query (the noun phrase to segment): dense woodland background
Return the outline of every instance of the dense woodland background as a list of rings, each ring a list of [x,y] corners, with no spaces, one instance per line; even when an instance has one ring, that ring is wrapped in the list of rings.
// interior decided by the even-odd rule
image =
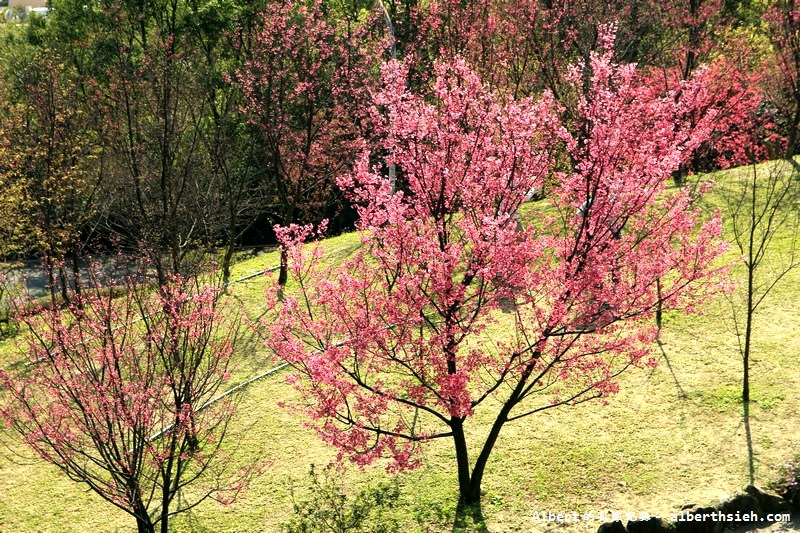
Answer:
[[[574,116],[580,92],[566,82],[569,64],[586,64],[599,47],[599,27],[617,24],[614,61],[635,64],[655,91],[676,90],[701,67],[710,69],[710,91],[698,109],[718,112],[717,137],[696,153],[682,175],[797,152],[800,109],[798,15],[793,2],[666,1],[490,2],[404,2],[330,1],[308,2],[53,2],[47,18],[33,16],[24,24],[9,23],[2,27],[2,163],[3,217],[0,238],[0,258],[40,257],[53,264],[117,246],[148,250],[161,275],[184,270],[198,251],[221,250],[225,272],[238,245],[274,243],[271,226],[330,220],[333,231],[351,227],[355,215],[334,182],[353,167],[357,143],[381,144],[369,95],[380,83],[380,64],[393,56],[410,64],[407,85],[424,92],[431,81],[434,63],[457,55],[464,57],[492,90],[518,98],[539,96],[549,90],[561,107],[566,124],[579,129]],[[397,169],[398,189],[403,187],[402,169]]]

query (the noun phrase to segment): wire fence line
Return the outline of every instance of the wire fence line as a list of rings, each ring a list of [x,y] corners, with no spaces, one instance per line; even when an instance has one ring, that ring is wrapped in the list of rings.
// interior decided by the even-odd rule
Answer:
[[[231,286],[277,270],[280,268],[280,264],[256,271],[234,280],[223,283],[220,288],[224,290]],[[152,317],[159,313],[158,310],[135,319],[128,324],[123,324],[112,329],[109,331],[114,332]],[[33,361],[29,361],[19,360],[9,364],[6,368],[7,370],[22,364],[27,367],[43,362],[45,358],[40,358]],[[76,345],[82,344],[88,341],[80,341]],[[331,253],[338,251],[342,248],[336,248]]]
[[[201,411],[209,407],[228,396],[246,388],[252,384],[277,372],[287,367],[291,363],[284,362],[241,383],[227,390],[215,397],[209,400],[196,409],[195,412]],[[150,437],[147,441],[151,442],[162,436],[173,428],[175,424],[170,424],[157,433]],[[353,339],[347,338],[333,344],[331,347],[342,347]],[[381,329],[388,330],[398,324],[390,324]],[[322,350],[317,350],[317,354],[322,353]]]
[[[257,271],[245,276],[232,281],[228,281],[221,286],[223,289],[235,284],[263,275],[269,272],[273,272],[279,269],[281,265],[275,265],[266,269]]]
[[[219,287],[223,290],[232,285],[238,283],[272,272],[280,268],[280,265],[275,265],[266,269],[255,272],[238,279],[224,283]],[[161,311],[154,311],[131,321],[130,323],[122,324],[116,327],[110,329],[110,332],[115,332],[119,330],[130,326],[136,324],[161,313]],[[23,366],[27,367],[41,363],[47,358],[42,357],[33,361],[25,361]],[[11,368],[20,364],[24,361],[20,360],[10,364],[8,368]],[[94,339],[94,338],[83,341],[76,342],[73,346],[78,346]]]
[[[246,388],[253,383],[271,375],[288,366],[290,364],[285,362],[273,368],[259,374],[227,390],[215,397],[209,400],[196,409],[195,412],[199,412],[209,407],[227,397],[237,392]],[[172,429],[176,425],[173,423],[163,428],[162,430],[148,438],[148,443],[156,440]]]
[[[274,367],[260,373],[228,389],[211,399],[207,401],[195,410],[195,412],[203,411],[227,397],[245,389],[254,383],[274,374],[287,367],[290,363],[284,362]],[[231,281],[225,283],[220,286],[221,289],[273,272],[280,268],[280,264],[253,272]],[[147,319],[158,314],[161,311],[156,311],[133,320],[129,323],[115,327],[110,331],[116,331]],[[158,439],[173,428],[175,424],[170,424],[147,439],[151,442]],[[47,358],[42,357],[34,361],[27,361],[23,363],[27,367],[43,362]],[[325,256],[331,256],[336,253],[342,251],[345,247],[338,247],[326,252]],[[333,346],[341,346],[349,342],[349,339],[344,339]],[[11,364],[12,367],[18,365],[24,361],[18,361]],[[74,345],[83,344],[93,339],[89,339],[86,341],[80,341]],[[393,328],[393,325],[388,325],[385,329]]]

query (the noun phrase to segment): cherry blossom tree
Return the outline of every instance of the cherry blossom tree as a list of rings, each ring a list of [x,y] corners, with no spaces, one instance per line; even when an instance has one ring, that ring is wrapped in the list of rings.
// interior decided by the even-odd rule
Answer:
[[[618,389],[615,378],[629,367],[655,363],[648,355],[655,331],[647,322],[657,305],[689,312],[722,288],[714,261],[724,249],[718,216],[703,221],[686,189],[666,189],[665,182],[692,150],[710,136],[711,117],[691,127],[680,120],[692,99],[654,93],[632,66],[612,63],[613,31],[603,31],[603,53],[591,53],[589,74],[580,65],[570,68],[571,84],[589,78],[590,88],[577,104],[583,140],[579,143],[562,125],[552,97],[518,100],[490,91],[462,59],[438,63],[431,99],[406,90],[406,69],[393,63],[384,70],[384,87],[374,102],[388,110],[387,163],[395,163],[405,176],[407,189],[393,194],[390,182],[364,154],[350,176],[339,181],[358,207],[362,248],[340,267],[321,265],[320,246],[301,246],[314,229],[294,226],[281,231],[299,293],[286,298],[270,328],[269,345],[296,369],[292,379],[305,400],[300,408],[313,419],[322,438],[361,465],[387,455],[392,470],[418,466],[420,444],[435,439],[452,440],[461,505],[479,504],[481,482],[497,438],[506,424],[552,408],[608,396]],[[521,210],[526,194],[555,172],[557,185],[545,204]],[[490,411],[493,420],[473,442],[467,437],[471,418],[480,410]],[[569,172],[559,173],[551,155],[556,144],[566,150],[573,164]],[[703,82],[690,80],[681,85],[687,96],[704,92]]]
[[[720,0],[676,0],[668,2],[641,0],[614,2],[595,0],[539,2],[535,0],[464,3],[443,0],[432,2],[418,18],[424,39],[417,46],[413,76],[422,77],[417,71],[428,72],[421,64],[428,58],[448,59],[458,55],[466,59],[490,88],[519,97],[537,95],[548,89],[559,104],[564,124],[581,143],[582,129],[573,126],[580,123],[578,101],[590,90],[591,56],[604,46],[602,27],[615,26],[614,57],[636,63],[649,74],[647,80],[655,90],[672,93],[677,98],[702,96],[705,101],[689,104],[689,124],[704,117],[711,108],[716,118],[715,133],[689,158],[676,175],[679,182],[688,172],[748,163],[747,149],[761,160],[766,159],[765,141],[769,134],[770,118],[761,110],[760,71],[754,63],[753,43],[725,29],[731,19]],[[704,77],[709,88],[700,95],[686,95],[679,85],[696,75]],[[580,84],[572,83],[569,65],[581,63],[584,77]]]
[[[777,67],[781,80],[781,89],[789,108],[787,125],[788,139],[785,156],[790,157],[798,153],[798,129],[800,125],[800,10],[794,0],[781,0],[773,3],[766,11],[765,18],[768,23],[775,53]]]
[[[0,372],[7,398],[1,413],[7,427],[19,434],[33,451],[77,482],[83,483],[105,500],[134,517],[139,532],[168,531],[169,517],[192,508],[210,497],[227,499],[239,489],[247,474],[230,472],[221,446],[233,411],[233,395],[207,406],[229,380],[237,338],[236,318],[218,299],[218,291],[197,286],[190,280],[175,279],[156,293],[132,280],[122,295],[117,287],[100,291],[96,278],[87,285],[94,288],[74,296],[65,308],[55,304],[42,308],[32,308],[19,314],[22,347],[28,351],[29,363],[20,370]],[[178,509],[171,505],[180,494]]]
[[[667,12],[662,3],[649,0],[630,0],[623,2],[610,2],[606,0],[550,1],[528,0],[514,1],[510,0],[462,2],[451,0],[434,0],[418,11],[416,20],[421,36],[413,49],[422,61],[426,58],[452,58],[455,54],[468,60],[487,85],[510,92],[515,95],[530,95],[548,88],[562,104],[567,105],[568,95],[562,93],[568,86],[565,77],[569,65],[577,61],[588,64],[590,54],[600,46],[599,27],[612,23],[619,24],[615,46],[617,55],[631,62],[651,59],[655,49],[662,51],[663,25],[657,23]]]
[[[702,80],[706,90],[699,92],[687,93],[681,88],[686,84],[678,70],[662,71],[649,69],[647,79],[654,89],[675,94],[678,99],[692,99],[683,106],[686,115],[682,118],[691,126],[709,127],[709,119],[714,125],[706,141],[695,148],[690,157],[685,160],[676,176],[676,182],[681,183],[686,174],[695,171],[706,171],[746,164],[754,159],[758,161],[767,160],[774,149],[785,143],[775,127],[773,115],[763,108],[764,96],[760,86],[761,74],[755,69],[751,69],[744,60],[737,61],[726,55],[722,55],[709,64],[698,68],[689,79]]]
[[[330,6],[319,0],[299,2],[283,0],[269,3],[259,17],[248,53],[248,59],[235,77],[244,95],[242,111],[258,131],[257,150],[268,192],[272,197],[271,214],[273,222],[287,225],[309,221],[318,222],[326,209],[336,202],[336,178],[352,166],[355,141],[367,133],[361,130],[368,97],[369,68],[377,58],[371,55],[369,24],[358,25],[346,17],[343,23],[335,18]],[[281,282],[286,280],[286,254],[281,257]]]

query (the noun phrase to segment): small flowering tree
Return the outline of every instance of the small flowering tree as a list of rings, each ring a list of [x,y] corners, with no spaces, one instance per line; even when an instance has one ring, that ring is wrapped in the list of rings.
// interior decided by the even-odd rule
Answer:
[[[216,290],[193,287],[189,281],[175,279],[156,294],[132,283],[122,296],[116,288],[104,293],[97,289],[74,296],[67,307],[52,306],[23,313],[19,318],[30,363],[21,371],[0,373],[8,397],[2,413],[6,426],[17,432],[40,457],[61,469],[70,479],[84,483],[99,496],[134,517],[140,533],[168,530],[169,518],[227,490],[238,490],[237,484],[223,485],[215,475],[223,473],[221,444],[233,412],[231,396],[204,409],[228,381],[237,335],[231,315],[224,315]],[[170,506],[180,493],[183,506],[175,509]]]
[[[686,190],[665,190],[665,182],[690,151],[709,136],[709,127],[680,123],[688,99],[654,95],[639,79],[634,67],[615,65],[607,52],[591,55],[591,73],[574,67],[569,76],[574,84],[588,78],[592,86],[578,105],[583,142],[577,142],[560,123],[551,98],[515,101],[490,92],[462,60],[437,64],[433,98],[424,99],[405,90],[403,68],[394,65],[385,69],[385,87],[375,100],[388,111],[387,163],[395,163],[407,179],[407,190],[393,194],[389,180],[370,166],[368,154],[360,159],[352,175],[339,181],[359,207],[362,248],[342,266],[325,268],[318,263],[319,251],[299,246],[312,229],[292,227],[281,232],[300,291],[297,297],[287,297],[271,330],[269,345],[298,371],[292,376],[322,437],[361,465],[388,455],[391,470],[416,467],[418,444],[434,439],[450,439],[453,444],[461,505],[479,504],[482,479],[497,438],[505,424],[547,409],[604,397],[617,391],[616,377],[628,367],[652,363],[647,353],[655,332],[647,322],[657,304],[689,312],[719,289],[712,263],[724,249],[718,217],[702,222]],[[520,209],[527,193],[554,173],[557,184],[547,202],[526,213]],[[493,421],[477,442],[469,442],[466,429],[471,417],[481,409],[492,412]],[[572,168],[557,174],[550,154],[555,143],[565,149]],[[684,92],[702,92],[702,83],[685,83]],[[614,38],[606,34],[606,51]]]

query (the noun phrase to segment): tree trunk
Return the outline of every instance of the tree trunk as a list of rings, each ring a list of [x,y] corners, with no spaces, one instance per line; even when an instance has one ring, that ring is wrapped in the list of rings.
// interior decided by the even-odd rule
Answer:
[[[71,253],[72,269],[73,281],[72,285],[75,292],[79,297],[81,293],[80,266],[80,257],[77,251],[73,250]]]
[[[223,287],[226,287],[230,280],[230,270],[232,259],[235,249],[236,242],[235,235],[231,233],[229,233],[227,245],[222,263],[222,281]]]
[[[689,12],[691,23],[688,29],[689,48],[686,57],[686,61],[682,75],[684,80],[688,80],[697,67],[697,51],[699,47],[701,34],[701,29],[696,18],[698,14],[702,0],[690,0],[689,5]]]
[[[280,257],[280,269],[279,274],[278,283],[282,288],[286,284],[288,277],[288,253],[285,248],[281,248]]]
[[[787,143],[785,158],[790,159],[797,153],[798,133],[798,129],[800,126],[800,95],[795,98],[795,111],[793,114],[789,130],[790,134]]]
[[[65,304],[70,302],[68,287],[68,281],[64,267],[62,263],[58,268],[58,272],[61,285],[60,289],[62,298]]]
[[[288,253],[285,247],[281,247],[280,262],[280,267],[278,283],[282,290],[288,280]],[[295,205],[292,203],[287,207],[283,217],[283,224],[288,227],[294,222]]]
[[[487,437],[483,447],[479,455],[474,468],[473,468],[471,477],[470,496],[475,497],[475,503],[479,502],[480,496],[482,479],[491,453],[496,443],[497,439],[511,409],[510,403],[507,403],[501,410]]]
[[[152,523],[150,522],[149,518],[145,520],[141,519],[137,516],[137,529],[138,533],[155,533],[155,529]]]
[[[469,459],[465,436],[463,430],[463,419],[451,419],[451,425],[456,451],[456,456],[458,468],[459,492],[459,506],[476,506],[480,504],[482,479],[491,454],[501,431],[512,409],[518,402],[519,396],[533,367],[532,366],[524,372],[524,378],[518,384],[510,399],[505,404],[498,414],[478,456],[474,467],[470,469]]]
[[[683,187],[685,179],[684,172],[681,168],[672,173],[673,182],[676,187]]]
[[[465,505],[470,506],[479,503],[480,499],[480,489],[475,493],[472,486],[471,479],[468,449],[463,428],[463,418],[451,418],[451,424],[456,454],[457,468],[459,488],[459,505]]]
[[[170,495],[169,485],[168,483],[163,487],[162,502],[162,506],[160,520],[160,533],[168,533],[169,513],[169,509],[171,500]]]
[[[72,264],[73,286],[74,290],[78,300],[78,305],[83,309],[83,304],[81,300],[82,292],[80,273],[79,255],[77,251],[73,250],[72,253]],[[103,272],[101,272],[96,274],[103,276]]]
[[[750,350],[752,330],[752,325],[753,311],[751,306],[752,294],[751,292],[748,296],[748,306],[746,320],[745,337],[743,349],[743,375],[742,400],[746,403],[750,401],[749,374],[749,366]]]
[[[755,212],[756,200],[756,180],[755,172],[752,183],[751,198],[750,228],[749,235],[747,265],[748,276],[747,283],[747,299],[746,314],[745,337],[742,352],[743,368],[742,391],[743,413],[748,451],[749,481],[751,485],[755,483],[754,473],[754,454],[750,424],[749,410],[750,402],[749,371],[749,364],[752,336],[752,327],[754,315],[754,294],[755,270],[757,265],[754,253],[756,227],[758,219]]]
[[[746,314],[745,337],[742,351],[743,365],[742,400],[745,405],[750,401],[749,378],[749,363],[752,335],[752,327],[754,311],[755,271],[757,264],[755,248],[756,231],[759,220],[755,212],[757,199],[756,188],[757,184],[755,172],[751,186],[750,210],[750,224],[748,240],[747,270],[748,274],[747,285],[747,299]]]
[[[134,508],[134,515],[136,519],[138,533],[155,533],[155,527],[151,520],[146,508],[140,499],[136,501]]]
[[[749,401],[743,403],[743,417],[745,429],[745,434],[748,453],[749,484],[754,486],[755,482],[754,451],[750,422],[749,408],[750,406]]]
[[[57,289],[57,284],[55,275],[54,271],[55,265],[51,258],[48,255],[46,258],[46,263],[45,267],[49,285],[49,289],[51,300],[51,304],[55,305],[56,301]]]
[[[459,498],[456,510],[454,530],[464,530],[475,531],[480,533],[487,532],[481,510],[481,489],[482,471],[478,476],[470,475],[469,455],[463,428],[463,419],[452,418],[451,423],[456,452],[459,489]]]

